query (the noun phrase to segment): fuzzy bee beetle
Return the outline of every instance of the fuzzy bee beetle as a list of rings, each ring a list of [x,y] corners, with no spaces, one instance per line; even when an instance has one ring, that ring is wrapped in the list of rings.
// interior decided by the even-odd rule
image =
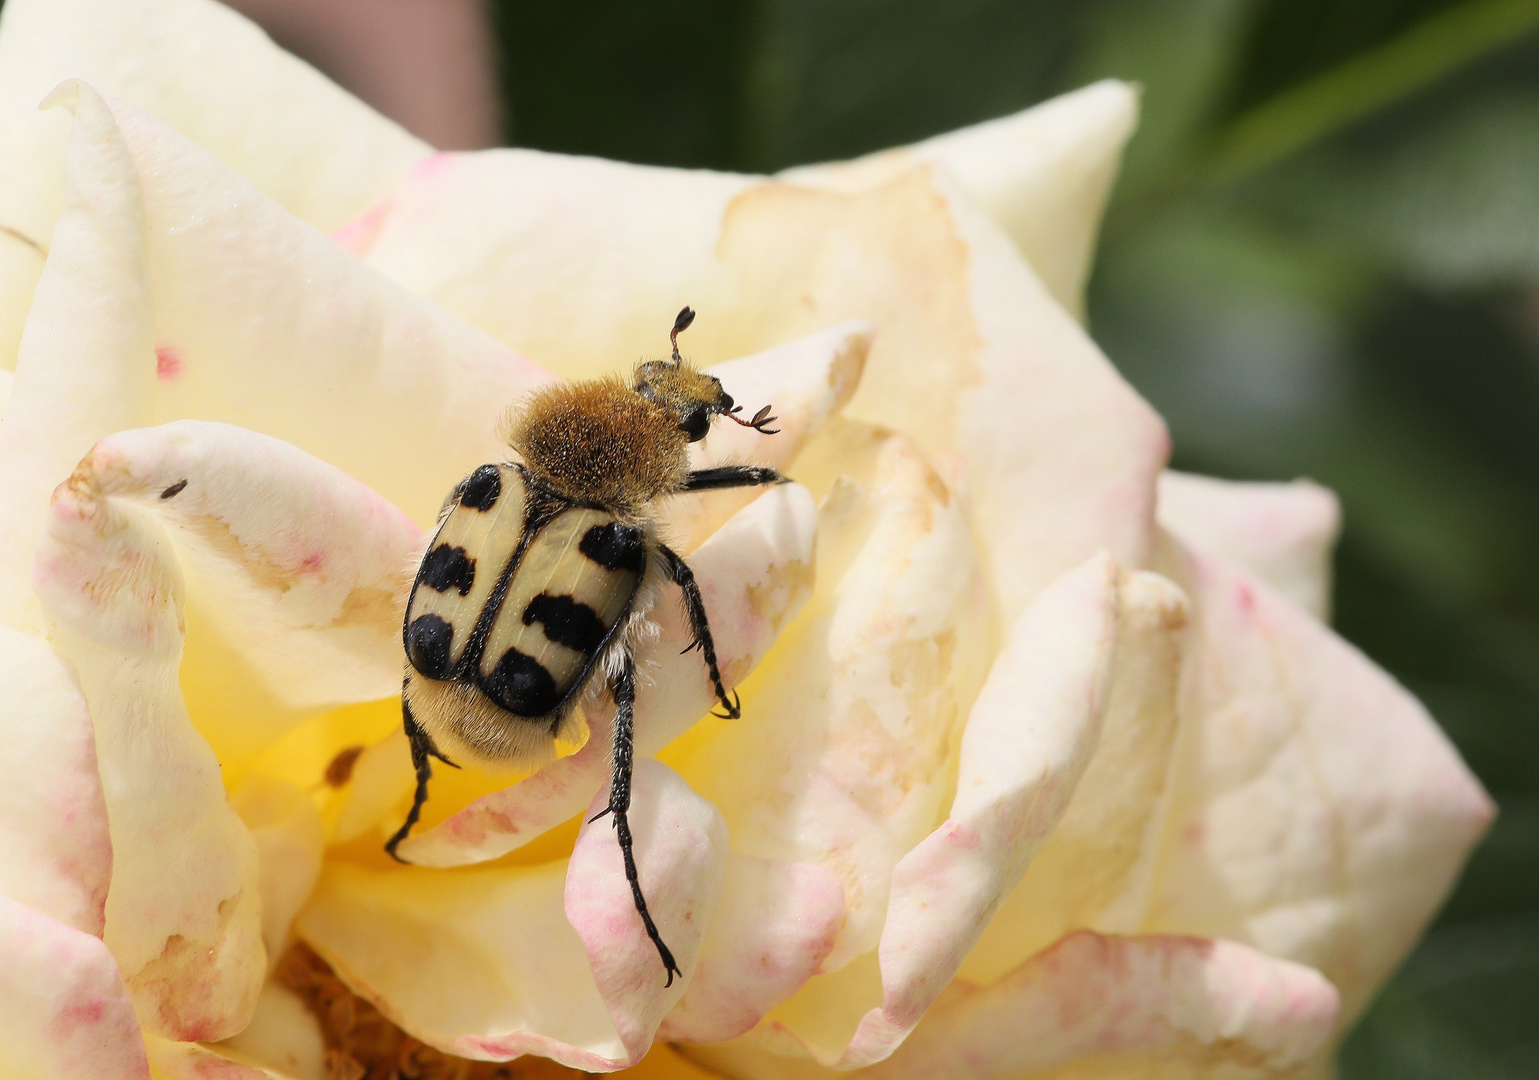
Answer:
[[[638,879],[629,824],[635,668],[632,646],[661,583],[670,581],[680,587],[692,631],[726,718],[740,716],[739,700],[723,686],[702,595],[685,560],[660,541],[652,512],[658,499],[679,493],[780,483],[783,478],[772,468],[731,466],[690,471],[687,446],[704,438],[716,416],[774,435],[767,405],[747,421],[718,381],[681,359],[676,338],[695,318],[688,306],[678,314],[671,333],[672,359],[638,363],[631,386],[614,376],[541,388],[510,421],[507,440],[521,461],[481,465],[450,494],[412,586],[404,623],[403,715],[417,777],[413,803],[404,823],[385,845],[391,856],[419,819],[435,758],[454,766],[444,750],[494,764],[530,763],[553,756],[555,742],[575,727],[574,709],[589,689],[607,681],[614,703],[612,784],[606,813],[612,818],[635,906],[672,982],[679,969],[653,923]]]

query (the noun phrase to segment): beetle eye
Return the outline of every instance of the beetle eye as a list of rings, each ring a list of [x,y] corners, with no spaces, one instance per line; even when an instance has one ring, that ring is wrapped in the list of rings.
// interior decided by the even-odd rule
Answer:
[[[707,407],[700,405],[686,414],[679,425],[681,430],[685,432],[690,442],[699,441],[705,437],[709,427],[710,413]]]

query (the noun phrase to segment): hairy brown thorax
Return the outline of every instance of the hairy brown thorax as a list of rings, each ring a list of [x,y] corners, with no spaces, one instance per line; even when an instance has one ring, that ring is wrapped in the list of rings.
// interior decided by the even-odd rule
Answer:
[[[688,439],[671,411],[651,402],[614,377],[553,385],[536,392],[523,410],[510,419],[507,440],[535,476],[560,494],[580,503],[593,503],[634,516],[652,501],[681,487],[688,472]]]

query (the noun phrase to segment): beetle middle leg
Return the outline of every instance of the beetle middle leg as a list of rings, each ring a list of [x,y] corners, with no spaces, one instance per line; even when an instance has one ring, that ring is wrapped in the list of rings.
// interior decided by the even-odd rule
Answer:
[[[385,844],[385,851],[398,862],[407,863],[396,853],[396,848],[408,835],[419,819],[422,807],[427,800],[428,784],[432,775],[431,758],[435,757],[451,767],[459,767],[439,750],[431,737],[416,720],[405,697],[403,687],[403,726],[410,742],[411,755],[416,774],[416,785],[412,805],[403,824]]]
[[[713,639],[700,590],[692,572],[684,559],[665,545],[658,545],[671,579],[681,588],[694,640],[683,652],[698,648],[702,651],[716,695],[723,709],[723,713],[712,713],[726,719],[735,719],[741,716],[740,701],[735,692],[729,696],[721,678]]]
[[[667,972],[665,987],[671,986],[674,976],[683,977],[671,952],[661,938],[648,909],[641,887],[633,851],[633,841],[628,821],[633,763],[633,731],[635,688],[635,667],[633,658],[628,650],[623,655],[620,671],[614,677],[612,691],[615,704],[612,778],[608,805],[589,821],[595,821],[606,815],[612,815],[614,825],[634,903],[649,938],[656,948]]]

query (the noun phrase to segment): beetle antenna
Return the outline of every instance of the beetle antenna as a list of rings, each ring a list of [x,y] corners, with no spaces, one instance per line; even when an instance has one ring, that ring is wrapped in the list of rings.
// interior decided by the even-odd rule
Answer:
[[[751,420],[744,420],[733,414],[742,411],[740,406],[722,414],[728,419],[740,425],[758,430],[761,434],[770,435],[779,433],[779,429],[770,429],[765,426],[778,418],[767,414],[773,406],[767,405],[758,410]]]
[[[677,367],[682,362],[677,343],[677,335],[691,325],[696,314],[690,307],[685,306],[678,314],[670,334],[670,339],[672,346],[672,359]]]

